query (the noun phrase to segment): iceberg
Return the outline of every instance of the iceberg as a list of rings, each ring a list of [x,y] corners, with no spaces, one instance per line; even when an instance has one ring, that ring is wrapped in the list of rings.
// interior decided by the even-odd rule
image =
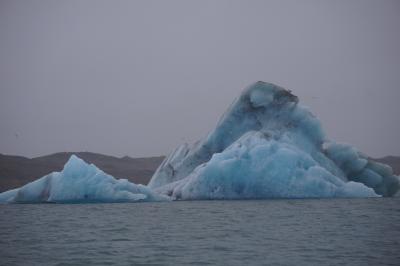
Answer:
[[[257,82],[248,87],[232,104],[211,132],[203,139],[191,145],[183,144],[170,154],[158,168],[147,186],[134,184],[124,179],[118,180],[75,156],[71,156],[61,172],[54,172],[20,188],[0,193],[0,202],[17,203],[53,202],[58,203],[83,202],[131,202],[183,200],[230,199],[305,198],[364,197],[394,196],[400,189],[400,178],[394,175],[391,167],[374,161],[350,145],[337,143],[327,138],[319,120],[304,106],[299,103],[299,99],[288,90],[273,84],[264,82]]]
[[[373,161],[349,145],[337,143],[329,140],[324,132],[320,122],[307,108],[299,104],[299,99],[288,90],[273,84],[259,81],[247,87],[222,117],[215,128],[202,140],[192,145],[184,144],[179,147],[166,158],[154,174],[148,186],[159,193],[177,199],[189,200],[202,199],[242,199],[265,198],[304,198],[339,197],[362,197],[393,196],[399,189],[399,177],[394,176],[390,167]]]
[[[152,192],[147,186],[134,184],[125,179],[118,180],[102,171],[92,164],[88,164],[76,156],[72,155],[61,172],[54,172],[28,184],[20,188],[0,193],[0,202],[7,203],[78,203],[101,202],[130,202],[153,201],[164,201],[169,198]]]

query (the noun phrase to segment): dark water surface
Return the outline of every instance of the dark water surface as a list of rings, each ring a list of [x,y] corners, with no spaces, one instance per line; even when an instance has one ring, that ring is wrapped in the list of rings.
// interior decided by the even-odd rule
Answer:
[[[400,265],[400,198],[381,198],[377,199],[287,200],[233,201],[210,201],[125,204],[80,204],[0,205],[0,265]]]

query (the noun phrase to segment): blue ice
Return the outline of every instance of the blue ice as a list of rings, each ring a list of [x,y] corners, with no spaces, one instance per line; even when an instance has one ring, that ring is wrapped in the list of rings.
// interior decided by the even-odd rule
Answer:
[[[327,138],[319,120],[305,107],[298,103],[298,98],[288,90],[270,83],[258,82],[248,87],[234,102],[220,120],[215,129],[202,140],[192,145],[185,144],[179,147],[165,159],[150,181],[149,187],[162,194],[170,196],[175,199],[219,199],[284,198],[346,197],[362,197],[393,196],[399,189],[399,177],[395,176],[390,167],[373,161],[349,145],[333,142]]]

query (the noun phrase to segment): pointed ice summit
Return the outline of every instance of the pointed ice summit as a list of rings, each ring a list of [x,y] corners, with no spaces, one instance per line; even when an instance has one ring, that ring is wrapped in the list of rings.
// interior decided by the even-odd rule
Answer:
[[[145,186],[131,183],[125,179],[118,180],[102,171],[92,164],[88,164],[74,155],[72,155],[61,172],[54,172],[24,186],[20,188],[0,193],[0,202],[19,203],[74,203],[97,202],[126,202],[155,201],[166,200],[167,198],[154,193]]]
[[[283,198],[334,197],[349,197],[392,196],[399,188],[399,178],[393,175],[391,167],[373,161],[350,146],[329,141],[326,137],[319,121],[309,110],[298,103],[298,98],[289,91],[273,84],[262,82],[257,82],[246,89],[221,118],[215,129],[204,139],[191,146],[184,144],[167,157],[151,179],[149,187],[160,193],[179,199],[228,199]]]

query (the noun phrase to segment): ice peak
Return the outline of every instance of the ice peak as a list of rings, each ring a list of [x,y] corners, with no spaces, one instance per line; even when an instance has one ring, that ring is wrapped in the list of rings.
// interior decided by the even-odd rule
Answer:
[[[272,83],[258,81],[248,86],[228,109],[220,119],[215,128],[210,132],[206,138],[196,144],[192,147],[183,147],[177,150],[156,172],[149,184],[150,187],[158,187],[171,181],[175,181],[183,178],[193,171],[195,167],[210,160],[213,154],[218,153],[224,150],[246,133],[252,131],[259,131],[267,134],[274,138],[279,138],[284,134],[303,130],[302,138],[306,139],[304,146],[312,143],[318,146],[325,137],[318,120],[305,108],[298,105],[298,98],[294,95],[290,91]],[[168,172],[172,171],[172,175]]]
[[[91,173],[100,171],[102,171],[95,166],[96,165],[90,164],[89,164],[77,156],[73,154],[74,155],[71,155],[69,159],[64,166],[62,173],[66,174],[67,176],[76,177],[81,177],[87,175],[85,174],[91,172]]]
[[[88,166],[88,164],[83,160],[74,154],[72,154],[64,166],[64,170],[70,168],[81,167]]]
[[[262,82],[264,81],[259,81],[246,88],[242,94],[242,98],[248,98],[252,106],[256,108],[261,107],[266,107],[272,103],[279,105],[281,105],[287,102],[293,102],[298,103],[298,97],[292,94],[290,90],[285,89],[272,83]]]

